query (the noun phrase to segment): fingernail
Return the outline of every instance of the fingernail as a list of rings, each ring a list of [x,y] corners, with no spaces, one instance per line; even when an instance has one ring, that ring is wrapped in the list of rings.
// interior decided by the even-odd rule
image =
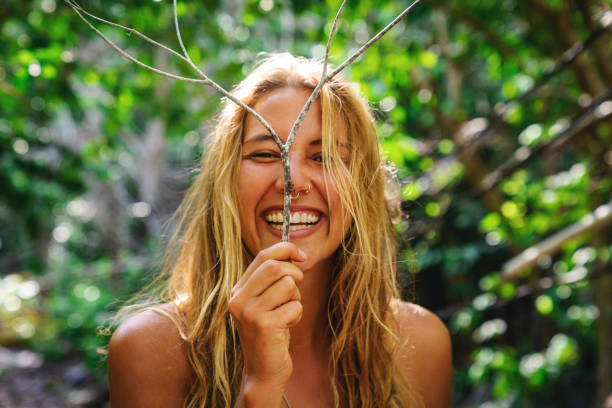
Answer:
[[[298,249],[298,254],[305,260],[306,258],[306,254],[300,249]]]

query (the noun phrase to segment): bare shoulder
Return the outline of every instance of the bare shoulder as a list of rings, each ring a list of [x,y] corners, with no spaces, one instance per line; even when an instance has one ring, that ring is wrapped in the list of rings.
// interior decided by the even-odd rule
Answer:
[[[452,384],[452,350],[449,332],[444,323],[432,312],[422,307],[412,303],[396,300],[391,304],[398,326],[398,335],[400,339],[400,343],[398,359],[408,379],[412,385],[423,397],[428,408],[446,408],[450,406],[450,400]]]
[[[147,310],[130,317],[119,326],[112,336],[109,346],[108,362],[111,402],[112,408],[131,407],[182,407],[186,395],[193,380],[193,375],[188,361],[187,345],[181,336],[177,327],[164,312],[171,316],[172,306],[164,304],[159,311]]]
[[[422,343],[424,345],[430,344],[430,347],[450,347],[450,336],[448,330],[445,325],[434,313],[423,307],[412,303],[398,300],[394,300],[392,305],[394,314],[399,325],[400,337],[416,344]]]

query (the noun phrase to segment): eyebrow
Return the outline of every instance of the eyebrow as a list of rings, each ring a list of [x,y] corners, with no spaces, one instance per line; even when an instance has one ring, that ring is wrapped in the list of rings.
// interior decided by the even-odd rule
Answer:
[[[243,145],[245,145],[249,143],[263,141],[269,141],[267,140],[275,141],[273,136],[270,134],[261,134],[248,139],[248,140],[243,143]]]
[[[243,143],[243,145],[246,145],[253,142],[270,141],[274,141],[276,145],[276,143],[273,136],[270,134],[261,134],[250,138]],[[322,139],[317,139],[310,142],[308,146],[321,146],[322,144]],[[350,144],[346,143],[342,143],[341,146],[350,150]]]
[[[270,140],[275,142],[274,137],[270,134],[261,134],[248,139],[248,140],[243,143],[245,145],[249,143],[254,142],[268,141]],[[311,146],[317,145],[321,145],[322,143],[322,139],[317,139],[312,141],[308,144]]]

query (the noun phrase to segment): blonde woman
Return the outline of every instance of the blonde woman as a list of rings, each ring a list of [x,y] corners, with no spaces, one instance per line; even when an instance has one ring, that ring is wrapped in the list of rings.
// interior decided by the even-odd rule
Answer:
[[[283,191],[282,167],[278,147],[267,131],[254,117],[227,100],[201,162],[201,171],[178,211],[178,228],[169,246],[163,291],[156,297],[155,306],[143,303],[131,309],[140,310],[121,324],[114,334],[109,345],[109,375],[112,407],[398,407],[449,407],[451,384],[451,347],[447,329],[429,310],[399,300],[396,285],[395,248],[390,209],[385,199],[387,178],[371,114],[355,85],[338,76],[324,86],[297,133],[290,154],[291,174],[294,185],[290,243],[281,243]],[[233,92],[268,121],[282,140],[286,140],[294,121],[321,76],[321,63],[280,53],[267,58]]]

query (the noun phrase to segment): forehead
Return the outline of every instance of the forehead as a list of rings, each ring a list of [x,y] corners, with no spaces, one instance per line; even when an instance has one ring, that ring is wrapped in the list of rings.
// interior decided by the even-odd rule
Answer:
[[[308,90],[285,87],[270,92],[260,97],[252,108],[267,121],[284,143],[304,105],[310,96],[312,91]],[[316,140],[322,138],[322,112],[320,98],[317,98],[310,107],[304,118],[296,135],[296,139]],[[252,114],[247,114],[245,120],[243,131],[243,143],[270,133]],[[342,120],[337,120],[336,126],[341,126]]]

